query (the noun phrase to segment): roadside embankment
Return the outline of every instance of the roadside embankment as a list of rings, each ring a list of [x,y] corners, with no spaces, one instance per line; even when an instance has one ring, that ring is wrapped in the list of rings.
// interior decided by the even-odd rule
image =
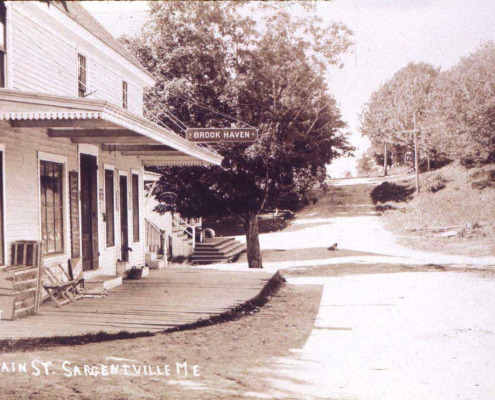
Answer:
[[[414,180],[401,181],[381,184],[372,191],[371,196],[378,209],[383,211],[383,220],[386,227],[399,236],[402,245],[425,251],[441,251],[442,253],[475,256],[495,255],[495,164],[469,169],[455,163],[438,170],[421,174],[420,179],[421,194],[415,194]]]

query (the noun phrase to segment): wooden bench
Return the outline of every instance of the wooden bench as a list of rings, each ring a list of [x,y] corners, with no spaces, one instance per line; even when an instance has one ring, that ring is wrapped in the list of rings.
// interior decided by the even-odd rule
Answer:
[[[82,277],[82,267],[79,275],[75,275],[75,271],[79,270],[80,259],[72,259],[69,263],[69,267],[75,279],[72,279],[65,268],[59,264],[50,265],[43,268],[44,275],[43,280],[43,287],[51,299],[57,307],[61,307],[63,305],[77,300],[83,297],[81,289],[84,287],[84,280]]]

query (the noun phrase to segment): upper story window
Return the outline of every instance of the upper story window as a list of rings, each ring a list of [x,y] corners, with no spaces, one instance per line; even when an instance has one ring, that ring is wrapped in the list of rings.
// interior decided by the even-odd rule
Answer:
[[[122,104],[123,108],[128,109],[128,85],[126,81],[123,81],[122,84]]]
[[[80,54],[78,54],[78,96],[81,97],[85,97],[87,88],[86,59],[87,58]]]
[[[6,40],[6,8],[4,2],[1,2],[0,5],[0,87],[5,89],[6,85],[6,47],[7,49]]]

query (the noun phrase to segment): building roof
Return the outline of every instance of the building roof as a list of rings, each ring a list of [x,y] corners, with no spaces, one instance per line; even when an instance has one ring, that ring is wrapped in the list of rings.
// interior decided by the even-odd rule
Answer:
[[[53,4],[58,8],[95,36],[130,62],[143,72],[154,79],[153,75],[147,70],[144,67],[119,41],[111,34],[81,5],[79,1],[53,1],[49,4]]]
[[[49,128],[49,134],[58,137],[65,137],[76,138],[78,143],[94,143],[95,137],[99,135],[98,143],[108,151],[121,151],[123,155],[132,155],[140,159],[144,166],[221,164],[222,157],[218,154],[201,147],[150,121],[138,115],[104,101],[43,94],[0,89],[0,120],[10,121],[13,127],[40,127]],[[64,136],[60,136],[59,128],[65,128]],[[131,154],[129,146],[134,147]]]

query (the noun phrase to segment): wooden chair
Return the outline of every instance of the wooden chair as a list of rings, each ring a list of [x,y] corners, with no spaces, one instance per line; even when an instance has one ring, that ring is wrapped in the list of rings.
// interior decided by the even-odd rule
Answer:
[[[75,281],[75,286],[79,287],[84,288],[84,283],[85,281],[83,277],[83,266],[82,259],[80,258],[71,258],[69,261],[69,267],[70,279],[74,281]]]
[[[45,266],[44,269],[43,287],[57,307],[59,307],[70,302],[73,302],[83,297],[81,292],[81,288],[85,282],[83,278],[71,279],[71,278],[63,266],[59,264],[49,266]]]

